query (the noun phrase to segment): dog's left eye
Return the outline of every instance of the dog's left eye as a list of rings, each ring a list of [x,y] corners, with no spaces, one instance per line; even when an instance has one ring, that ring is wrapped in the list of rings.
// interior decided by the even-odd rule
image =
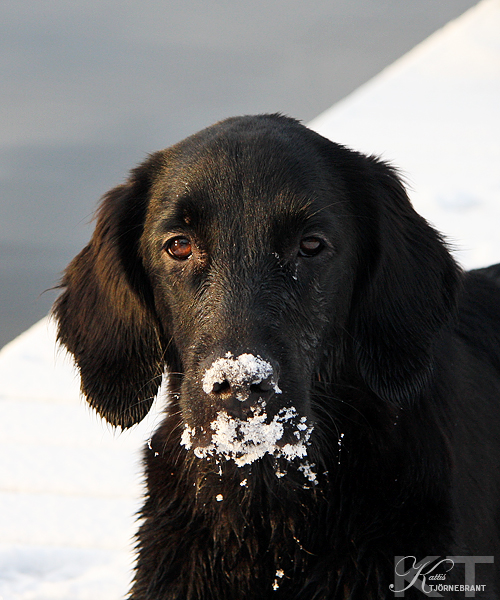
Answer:
[[[319,239],[315,237],[307,237],[300,240],[299,251],[299,256],[306,257],[311,257],[315,256],[321,252],[324,247],[324,243]]]
[[[190,240],[186,237],[178,236],[167,241],[164,248],[169,255],[178,260],[185,260],[189,258],[192,254],[192,245]]]

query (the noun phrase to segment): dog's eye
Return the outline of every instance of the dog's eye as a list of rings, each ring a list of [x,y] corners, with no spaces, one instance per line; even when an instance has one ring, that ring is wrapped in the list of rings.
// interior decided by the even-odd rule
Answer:
[[[164,247],[168,254],[174,258],[180,260],[185,260],[189,258],[192,254],[192,245],[190,240],[185,237],[180,236],[174,238],[167,241]]]
[[[321,252],[324,247],[324,243],[319,239],[315,237],[307,237],[300,240],[299,251],[299,256],[306,257],[311,257],[315,256]]]

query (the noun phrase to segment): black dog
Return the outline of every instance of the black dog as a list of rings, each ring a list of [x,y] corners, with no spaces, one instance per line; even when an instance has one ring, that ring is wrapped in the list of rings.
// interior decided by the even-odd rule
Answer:
[[[81,373],[82,390],[92,406],[113,425],[127,429],[147,414],[166,368],[171,396],[164,420],[146,450],[147,492],[139,533],[137,571],[130,597],[134,600],[304,600],[393,598],[398,589],[408,598],[424,598],[433,582],[445,597],[462,598],[474,572],[476,598],[500,598],[500,578],[493,557],[500,554],[500,265],[468,273],[460,272],[438,234],[413,210],[395,171],[382,162],[334,144],[287,117],[268,115],[228,119],[152,156],[103,199],[92,241],[67,268],[55,310],[61,342],[73,353]],[[439,580],[425,561],[440,565]]]

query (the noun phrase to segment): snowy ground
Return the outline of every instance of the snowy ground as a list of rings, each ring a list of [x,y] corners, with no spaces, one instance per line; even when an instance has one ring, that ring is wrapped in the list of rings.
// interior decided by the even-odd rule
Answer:
[[[125,596],[131,575],[134,516],[141,498],[140,449],[158,422],[158,405],[135,430],[118,435],[91,413],[79,396],[77,377],[66,354],[55,349],[53,326],[45,319],[0,351],[0,569],[0,600],[110,600]],[[445,233],[456,248],[459,260],[468,268],[500,261],[500,116],[500,0],[483,0],[479,5],[438,32],[349,97],[313,121],[311,126],[330,138],[360,150],[384,156],[400,167],[411,187],[411,196],[417,209]]]
[[[156,409],[133,431],[118,434],[92,413],[79,396],[78,378],[66,353],[55,349],[53,325],[44,319],[0,351],[0,509],[0,599],[5,600],[108,600],[120,598],[126,593],[131,571],[131,541],[135,528],[133,515],[138,508],[141,494],[140,449],[159,420]]]

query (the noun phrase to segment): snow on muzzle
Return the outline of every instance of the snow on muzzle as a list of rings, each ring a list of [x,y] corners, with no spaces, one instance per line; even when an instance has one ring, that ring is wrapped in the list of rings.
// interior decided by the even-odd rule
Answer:
[[[247,400],[251,393],[264,393],[267,397],[270,393],[281,394],[272,365],[260,357],[247,353],[234,357],[229,351],[224,357],[215,360],[205,372],[202,381],[203,390],[206,394],[221,393],[225,392],[231,393],[241,402]]]
[[[259,401],[253,402],[250,408],[250,413],[245,420],[230,414],[223,408],[218,411],[215,418],[209,425],[209,443],[205,445],[196,445],[197,438],[207,439],[205,428],[191,427],[186,423],[180,443],[187,449],[192,449],[195,456],[200,459],[233,460],[238,467],[250,464],[267,454],[290,461],[306,458],[313,426],[307,422],[307,416],[301,416],[294,406],[282,408],[271,419],[266,412],[266,399],[270,395],[281,394],[272,365],[261,357],[246,353],[235,357],[228,352],[225,357],[215,360],[205,372],[202,379],[203,392],[211,396],[225,393],[240,402],[245,402],[253,394],[257,394]],[[306,477],[312,481],[314,476],[307,461],[302,461],[301,470],[308,469]]]

